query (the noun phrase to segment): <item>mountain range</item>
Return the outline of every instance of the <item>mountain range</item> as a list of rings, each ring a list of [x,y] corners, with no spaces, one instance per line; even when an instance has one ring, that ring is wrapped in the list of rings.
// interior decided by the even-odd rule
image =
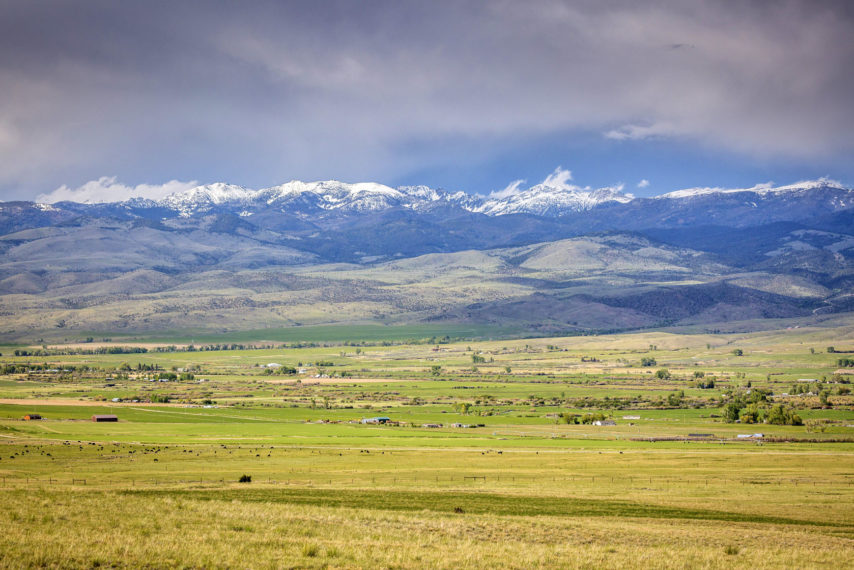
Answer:
[[[292,182],[259,190],[221,183],[201,186],[157,200],[138,198],[113,203],[0,202],[0,310],[6,322],[0,337],[12,339],[76,331],[235,330],[264,327],[354,322],[401,323],[423,322],[512,323],[533,333],[582,332],[778,318],[811,318],[854,311],[854,190],[825,179],[785,186],[762,185],[747,189],[696,188],[649,198],[632,197],[619,187],[581,188],[560,180],[523,189],[513,188],[486,196],[415,186],[393,188],[376,183]]]

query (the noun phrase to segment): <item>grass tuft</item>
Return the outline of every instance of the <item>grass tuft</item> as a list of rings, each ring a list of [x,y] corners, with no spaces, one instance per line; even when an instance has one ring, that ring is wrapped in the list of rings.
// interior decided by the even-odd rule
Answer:
[[[307,543],[302,546],[302,552],[303,556],[308,557],[316,557],[319,552],[319,547],[316,545]]]

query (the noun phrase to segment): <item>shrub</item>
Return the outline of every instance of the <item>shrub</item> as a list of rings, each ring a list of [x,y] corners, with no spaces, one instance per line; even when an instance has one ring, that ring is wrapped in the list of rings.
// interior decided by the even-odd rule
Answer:
[[[302,552],[303,556],[310,557],[315,557],[318,555],[319,549],[317,545],[311,544],[304,544],[302,548]]]
[[[239,478],[239,482],[242,483],[250,483],[251,481],[251,476],[244,474]]]

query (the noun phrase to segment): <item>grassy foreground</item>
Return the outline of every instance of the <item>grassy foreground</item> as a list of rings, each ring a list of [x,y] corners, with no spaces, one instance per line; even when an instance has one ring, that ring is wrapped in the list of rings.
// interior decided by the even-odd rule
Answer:
[[[629,512],[600,513],[594,500],[579,512],[530,516],[484,513],[450,513],[429,508],[428,497],[420,498],[425,509],[386,509],[389,493],[375,492],[378,504],[327,506],[315,495],[315,501],[294,501],[303,491],[287,494],[274,490],[244,496],[242,492],[194,491],[185,489],[151,493],[104,491],[10,491],[4,493],[4,530],[0,543],[0,560],[5,567],[52,566],[303,567],[497,567],[527,568],[535,566],[586,567],[647,566],[669,568],[722,567],[851,567],[851,528],[777,522],[744,522],[679,518],[678,513],[659,513],[663,516],[638,518]],[[527,502],[525,497],[500,497],[498,502],[516,501],[520,511]],[[466,502],[472,496],[447,494],[444,500]],[[493,497],[482,495],[485,504]]]

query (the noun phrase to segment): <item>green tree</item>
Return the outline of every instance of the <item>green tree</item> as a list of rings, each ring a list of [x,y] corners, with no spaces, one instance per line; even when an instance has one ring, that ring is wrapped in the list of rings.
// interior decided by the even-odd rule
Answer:
[[[733,423],[739,419],[740,413],[742,407],[736,402],[730,402],[724,407],[723,414],[726,423]]]
[[[766,421],[770,424],[779,425],[789,425],[798,426],[803,425],[802,419],[791,409],[779,404],[771,407],[766,417]]]
[[[751,424],[760,422],[761,412],[757,404],[749,404],[740,414],[739,418],[742,423]]]

